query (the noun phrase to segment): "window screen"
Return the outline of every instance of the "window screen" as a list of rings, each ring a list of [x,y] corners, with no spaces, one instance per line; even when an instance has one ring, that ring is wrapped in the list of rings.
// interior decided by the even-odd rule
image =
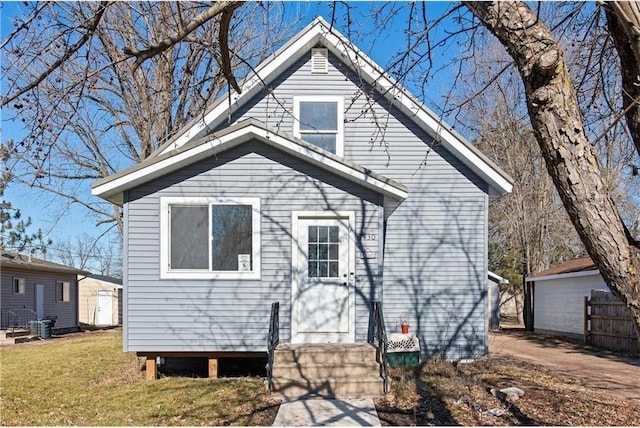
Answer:
[[[170,269],[209,269],[209,253],[208,249],[209,223],[209,208],[207,205],[201,206],[179,206],[173,205],[170,209]]]
[[[212,269],[215,271],[237,271],[245,269],[240,269],[239,258],[247,258],[249,263],[248,270],[252,270],[253,266],[252,253],[252,205],[212,205]]]

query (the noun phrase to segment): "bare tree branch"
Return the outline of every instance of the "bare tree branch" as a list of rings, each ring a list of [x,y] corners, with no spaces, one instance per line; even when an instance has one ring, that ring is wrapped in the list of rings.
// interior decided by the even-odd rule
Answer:
[[[39,76],[28,84],[12,94],[3,98],[0,106],[4,106],[32,89],[36,87],[54,71],[62,65],[88,41],[93,35],[100,22],[105,11],[110,3],[105,1],[103,1],[88,25],[86,33],[59,58]]]
[[[236,5],[237,2],[231,1],[215,2],[210,8],[194,18],[176,34],[168,36],[160,42],[146,49],[139,50],[131,46],[123,48],[124,53],[130,56],[136,57],[134,69],[138,67],[145,61],[161,53],[182,40],[195,30],[211,19],[223,12],[230,7],[238,8],[241,4]]]

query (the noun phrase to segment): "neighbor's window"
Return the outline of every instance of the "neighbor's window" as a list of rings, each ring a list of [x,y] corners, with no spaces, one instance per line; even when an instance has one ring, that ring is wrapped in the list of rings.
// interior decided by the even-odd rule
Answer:
[[[25,279],[23,278],[13,278],[13,294],[25,294]]]
[[[58,281],[56,284],[56,301],[59,302],[69,302],[70,300],[70,283],[65,281]]]
[[[259,278],[260,210],[260,202],[258,198],[238,198],[232,199],[210,198],[162,198],[162,213],[167,217],[163,222],[163,244],[167,249],[161,255],[163,267],[162,276],[166,278]]]
[[[318,97],[294,97],[294,135],[308,142],[335,154],[343,156],[343,98],[337,97],[316,96]]]

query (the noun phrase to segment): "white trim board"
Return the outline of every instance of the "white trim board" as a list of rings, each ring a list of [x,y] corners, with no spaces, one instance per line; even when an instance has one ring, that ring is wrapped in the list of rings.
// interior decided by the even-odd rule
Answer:
[[[285,152],[363,186],[395,199],[402,200],[408,198],[408,192],[405,187],[345,160],[340,160],[326,151],[312,146],[300,140],[284,137],[282,133],[272,131],[263,126],[259,126],[259,122],[253,119],[249,119],[240,123],[231,130],[218,136],[212,135],[199,143],[190,145],[158,158],[151,159],[110,178],[95,183],[92,190],[92,194],[122,205],[122,193],[126,190],[142,184],[218,153],[249,141],[253,139],[257,139]]]
[[[539,282],[557,279],[569,278],[600,275],[600,270],[588,270],[586,271],[582,271],[565,273],[536,277],[526,277],[525,280],[527,282]]]

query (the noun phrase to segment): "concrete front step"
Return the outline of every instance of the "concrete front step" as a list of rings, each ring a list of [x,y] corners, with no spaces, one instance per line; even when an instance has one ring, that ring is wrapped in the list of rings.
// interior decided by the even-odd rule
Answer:
[[[383,394],[383,382],[379,374],[380,366],[376,361],[377,349],[369,344],[281,344],[275,349],[273,372],[273,390],[275,395],[288,399],[295,399],[313,397],[338,398],[370,398],[379,396]]]
[[[275,351],[275,361],[285,363],[297,363],[302,365],[315,364],[335,364],[356,363],[376,361],[376,348],[369,344],[285,344],[278,345]]]
[[[22,337],[31,335],[31,331],[29,329],[15,328],[17,329],[4,330],[0,331],[0,339],[14,338],[18,337]]]
[[[276,357],[273,369],[273,377],[313,379],[326,377],[331,378],[342,378],[368,376],[374,373],[379,373],[380,369],[380,365],[373,360],[369,361],[363,361],[359,363],[323,364],[303,364],[291,362],[286,363],[278,361]]]
[[[340,378],[326,378],[312,379],[292,378],[274,377],[273,383],[275,396],[290,400],[305,398],[372,398],[381,396],[383,392],[383,384],[382,379],[378,376],[364,376],[366,377]]]

